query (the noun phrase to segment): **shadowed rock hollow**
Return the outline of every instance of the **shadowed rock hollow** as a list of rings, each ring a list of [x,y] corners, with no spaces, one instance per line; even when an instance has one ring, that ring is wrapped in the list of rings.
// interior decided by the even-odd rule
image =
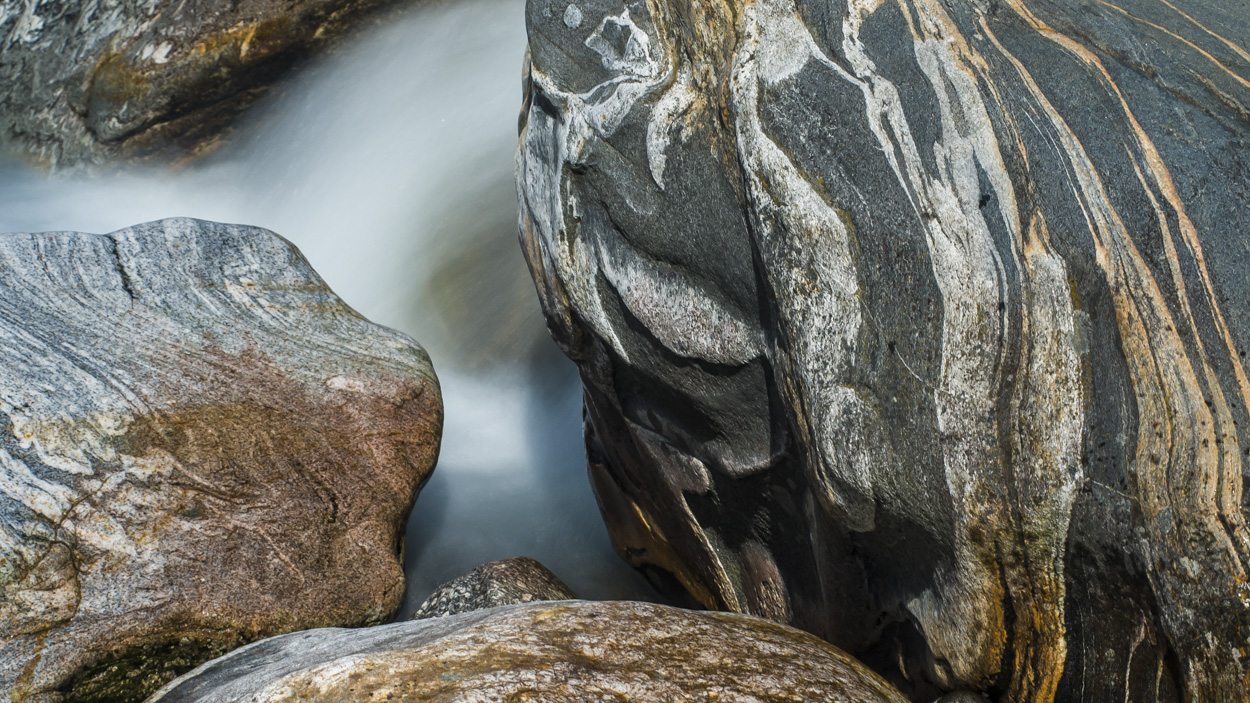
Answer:
[[[596,699],[653,703],[676,701],[855,703],[902,703],[906,700],[885,681],[837,649],[801,631],[744,615],[695,612],[642,603],[569,601],[506,606],[457,615],[356,630],[321,629],[261,641],[209,663],[174,682],[151,699],[151,703],[224,703],[245,700],[257,703],[302,700],[343,703],[372,700],[579,703]]]
[[[591,476],[617,547],[634,564],[677,583],[707,607],[758,614],[810,630],[853,653],[921,701],[957,688],[987,691],[1000,701],[1242,700],[1250,682],[1250,539],[1244,483],[1247,469],[1250,225],[1250,4],[1211,1],[899,0],[893,2],[528,0],[530,56],[518,167],[522,240],[553,336],[582,370]]]
[[[425,352],[408,337],[360,318],[331,292],[292,245],[267,230],[174,218],[103,235],[64,232],[0,235],[0,624],[0,693],[11,701],[137,701],[182,672],[249,641],[302,628],[383,623],[399,608],[404,594],[403,531],[418,488],[430,476],[443,423],[439,389]]]

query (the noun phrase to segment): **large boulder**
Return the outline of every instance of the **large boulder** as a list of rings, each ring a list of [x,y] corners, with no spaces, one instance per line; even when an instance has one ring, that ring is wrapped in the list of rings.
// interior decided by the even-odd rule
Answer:
[[[33,0],[0,2],[0,142],[8,141],[50,167],[121,159],[181,157],[211,148],[222,128],[297,62],[318,52],[393,0],[118,0],[106,2]]]
[[[1250,534],[1247,528],[1250,272],[1250,3],[1056,0],[738,1],[528,0],[530,63],[518,166],[524,247],[553,336],[579,365],[584,380],[591,476],[617,547],[632,562],[681,585],[708,607],[754,613],[809,629],[863,659],[918,700],[956,688],[990,692],[1001,701],[1243,700],[1250,680]]]
[[[101,235],[68,232],[0,235],[0,701],[136,701],[197,664],[257,638],[305,628],[376,624],[393,617],[404,597],[403,530],[416,493],[433,468],[443,413],[438,386],[425,352],[408,337],[364,320],[335,296],[290,243],[267,230],[175,218]]]
[[[683,701],[846,703],[902,703],[906,700],[882,679],[834,647],[801,631],[744,615],[695,612],[642,603],[570,601],[516,605],[358,630],[326,629],[291,634],[259,642],[208,663],[163,688],[149,703],[268,703],[314,700],[324,703],[352,703],[366,701],[536,701],[562,703],[608,700],[656,703]]]
[[[483,564],[465,574],[439,586],[416,610],[411,619],[441,617],[506,605],[540,601],[576,599],[576,594],[553,573],[536,560],[526,557],[514,557]]]

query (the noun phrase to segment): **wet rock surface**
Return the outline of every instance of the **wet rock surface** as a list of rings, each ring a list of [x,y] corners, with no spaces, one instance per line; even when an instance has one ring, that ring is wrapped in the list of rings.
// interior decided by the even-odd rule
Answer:
[[[54,0],[0,3],[0,138],[48,166],[82,165],[125,159],[173,159],[212,149],[224,126],[297,63],[321,50],[394,0],[244,0],[120,0],[116,2],[61,2]]]
[[[643,603],[574,601],[516,605],[358,630],[326,629],[295,633],[259,642],[204,665],[154,695],[152,703],[252,701],[259,703],[313,699],[327,703],[374,700],[541,701],[548,703],[579,703],[589,700],[626,700],[644,703],[679,700],[722,701],[901,703],[905,700],[880,678],[837,649],[805,633],[767,621],[742,615],[687,611]]]
[[[139,701],[180,673],[249,641],[302,628],[384,623],[400,606],[404,591],[401,555],[404,529],[417,489],[430,474],[437,452],[443,414],[438,386],[425,352],[410,338],[364,320],[335,296],[290,243],[263,229],[173,218],[102,235],[66,232],[0,235],[0,698],[12,701]]]
[[[481,565],[468,573],[438,587],[417,609],[411,619],[421,619],[459,614],[493,607],[538,601],[576,599],[577,595],[553,573],[536,560],[526,557],[515,557]]]
[[[1250,5],[1213,2],[974,0],[896,2],[528,0],[530,56],[518,167],[523,244],[552,333],[584,377],[591,476],[617,547],[634,564],[688,591],[707,607],[758,614],[812,631],[864,660],[920,702],[947,691],[986,691],[1000,701],[1241,700],[1250,677],[1250,533],[1247,529],[1249,290],[1250,172]]]

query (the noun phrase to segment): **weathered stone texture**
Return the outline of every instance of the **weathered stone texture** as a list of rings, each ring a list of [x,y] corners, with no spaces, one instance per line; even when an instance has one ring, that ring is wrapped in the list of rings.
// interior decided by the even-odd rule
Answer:
[[[1250,533],[1246,525],[1250,383],[1243,365],[1250,346],[1250,44],[1250,5],[1209,0],[939,0],[850,1],[529,0],[530,65],[518,163],[522,240],[551,331],[584,376],[591,475],[617,546],[632,563],[675,579],[705,606],[759,614],[811,630],[863,659],[921,701],[955,689],[988,691],[999,701],[1243,700],[1250,683]]]
[[[251,640],[302,628],[383,623],[399,608],[404,594],[401,554],[404,529],[417,489],[433,469],[443,415],[438,386],[425,352],[408,337],[365,321],[334,295],[291,244],[267,230],[174,218],[101,235],[64,232],[0,235],[0,701],[139,700],[180,673]]]
[[[481,565],[466,574],[441,585],[418,607],[411,619],[421,619],[447,616],[499,606],[540,601],[576,599],[576,594],[553,573],[536,560],[526,557],[515,557]]]
[[[223,127],[295,63],[320,50],[392,0],[95,0],[0,0],[0,142],[8,142],[49,166],[85,164],[136,158],[177,158],[212,148]]]
[[[581,703],[604,700],[662,703],[670,701],[721,701],[727,703],[902,703],[906,700],[885,681],[837,649],[801,631],[744,615],[696,612],[643,603],[570,601],[506,606],[457,615],[356,630],[326,629],[296,633],[258,642],[205,665],[174,682],[151,699],[151,703],[274,703],[303,700],[337,703],[384,700],[421,701]]]

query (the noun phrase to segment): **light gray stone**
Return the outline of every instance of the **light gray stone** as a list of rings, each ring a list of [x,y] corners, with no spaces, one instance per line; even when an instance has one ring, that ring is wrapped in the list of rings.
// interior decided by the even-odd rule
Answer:
[[[403,599],[402,539],[416,491],[433,469],[443,413],[438,385],[425,352],[408,337],[364,320],[333,294],[291,243],[264,229],[173,218],[102,235],[67,232],[0,235],[0,701],[141,700],[176,675],[250,640],[303,628],[381,623],[392,617]]]
[[[418,607],[411,619],[420,619],[452,615],[499,606],[540,601],[576,599],[576,594],[553,573],[536,560],[526,557],[514,557],[509,559],[490,562],[477,567],[466,574],[441,585]]]

